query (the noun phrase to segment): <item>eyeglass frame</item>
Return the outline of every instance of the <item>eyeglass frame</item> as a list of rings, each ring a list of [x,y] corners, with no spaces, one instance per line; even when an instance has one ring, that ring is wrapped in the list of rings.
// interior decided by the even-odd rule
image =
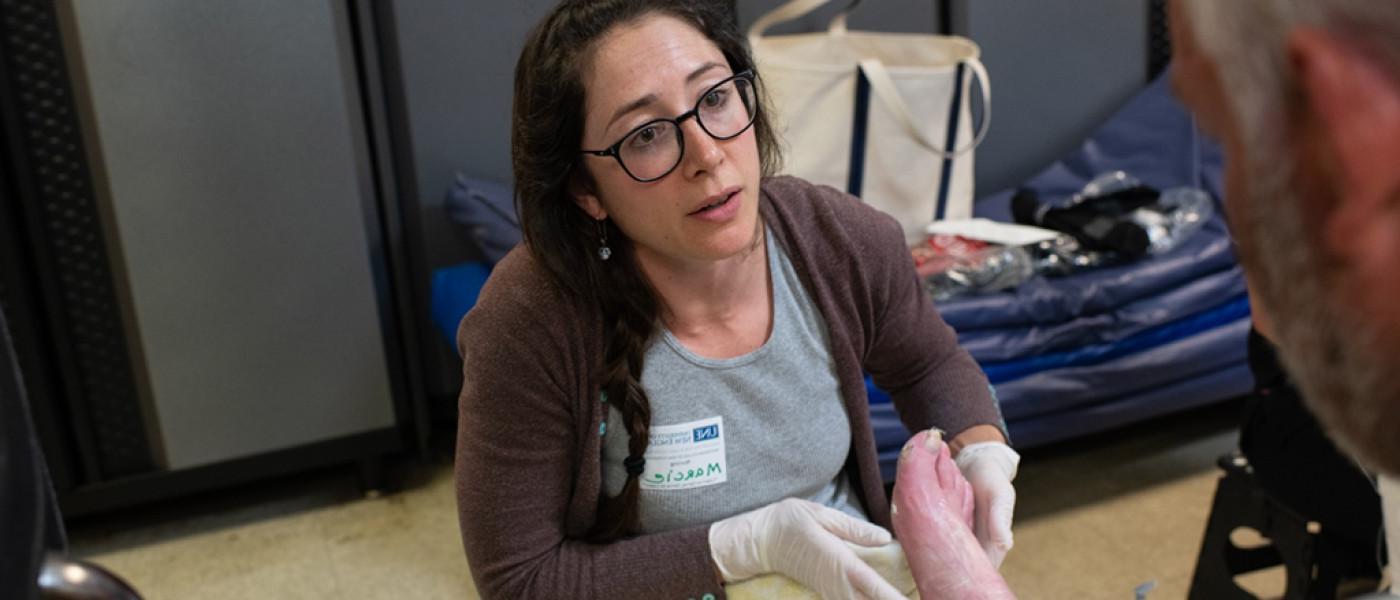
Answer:
[[[580,154],[614,158],[622,169],[633,179],[640,183],[650,183],[664,178],[674,171],[684,159],[686,145],[682,124],[693,117],[702,130],[714,140],[725,141],[736,138],[752,128],[757,119],[759,107],[757,87],[752,70],[744,70],[716,83],[705,90],[697,100],[693,108],[673,118],[659,118],[650,120],[627,131],[617,142],[602,150],[581,150]],[[620,156],[620,148],[624,142],[639,131],[660,122],[669,122],[675,127],[680,152],[674,164],[662,174],[650,179],[642,179],[632,173]],[[701,104],[710,93],[730,82],[741,79],[746,81],[753,91],[753,105],[748,123],[737,132],[729,136],[721,137],[711,132],[698,115]]]

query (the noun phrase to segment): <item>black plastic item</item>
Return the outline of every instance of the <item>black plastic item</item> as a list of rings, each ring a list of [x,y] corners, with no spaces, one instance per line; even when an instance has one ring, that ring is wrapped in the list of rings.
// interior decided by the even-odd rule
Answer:
[[[1150,239],[1144,228],[1128,219],[1136,209],[1155,204],[1160,195],[1157,190],[1144,186],[1136,186],[1103,196],[1088,198],[1066,207],[1055,207],[1041,203],[1036,192],[1027,188],[1019,189],[1012,199],[1012,214],[1016,222],[1055,230],[1074,236],[1086,249],[1115,252],[1129,259],[1145,256],[1150,248]]]
[[[1286,580],[1285,600],[1316,600],[1337,598],[1340,585],[1352,578],[1376,578],[1380,574],[1371,548],[1360,551],[1331,532],[1326,524],[1303,517],[1259,486],[1248,459],[1237,452],[1220,457],[1219,465],[1224,472],[1218,485],[1188,595],[1189,600],[1250,600],[1256,598],[1235,582],[1236,576],[1280,565],[1285,566]],[[1230,540],[1231,532],[1240,527],[1254,529],[1270,542],[1266,546],[1241,549]]]
[[[1249,364],[1257,385],[1246,404],[1245,423],[1240,430],[1240,452],[1220,457],[1219,467],[1226,472],[1219,482],[1191,582],[1190,599],[1254,599],[1235,583],[1235,576],[1284,564],[1288,584],[1283,599],[1334,599],[1347,580],[1380,580],[1379,548],[1381,500],[1364,475],[1334,447],[1305,407],[1269,343],[1258,331],[1249,330]],[[1228,538],[1236,527],[1251,527],[1271,542],[1261,548],[1239,548]]]

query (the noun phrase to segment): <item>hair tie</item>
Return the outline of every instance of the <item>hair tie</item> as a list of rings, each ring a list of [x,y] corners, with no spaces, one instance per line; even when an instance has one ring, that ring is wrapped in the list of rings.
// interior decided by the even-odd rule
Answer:
[[[646,460],[642,457],[632,456],[628,456],[623,462],[626,471],[629,475],[638,476],[644,472]]]

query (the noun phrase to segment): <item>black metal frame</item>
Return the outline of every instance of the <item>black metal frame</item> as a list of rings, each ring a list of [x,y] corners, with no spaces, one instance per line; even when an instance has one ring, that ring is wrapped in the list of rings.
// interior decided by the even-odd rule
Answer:
[[[736,81],[746,81],[751,89],[756,87],[752,71],[746,70],[735,74],[709,87],[700,96],[693,108],[673,118],[659,118],[651,120],[631,129],[616,142],[603,150],[582,150],[580,154],[602,157],[612,157],[630,177],[639,182],[644,183],[657,181],[669,175],[684,160],[685,142],[682,125],[686,120],[694,118],[704,132],[716,140],[725,141],[740,136],[751,128],[757,116],[754,106],[750,106],[751,115],[747,124],[736,133],[726,136],[720,136],[711,131],[700,116],[700,108],[706,97],[723,85]],[[675,129],[679,152],[675,161],[666,171],[656,177],[646,178],[639,177],[630,170],[622,159],[620,149],[626,141],[643,130],[660,123],[668,123]],[[758,96],[755,90],[754,99]]]
[[[65,519],[132,506],[166,498],[239,485],[262,479],[339,464],[357,464],[368,472],[376,472],[374,465],[383,456],[399,452],[402,448],[401,432],[396,429],[382,429],[215,464],[175,471],[151,473],[85,486],[75,493],[60,495],[59,504]],[[383,481],[365,481],[366,489],[379,489]]]
[[[3,114],[7,188],[4,211],[20,234],[7,262],[29,262],[30,268],[8,283],[17,287],[12,297],[26,308],[18,345],[48,359],[49,368],[35,373],[32,392],[44,391],[49,402],[36,401],[41,433],[61,427],[48,419],[59,415],[74,428],[72,461],[53,465],[57,476],[86,482],[156,469],[138,399],[135,378],[94,195],[55,6],[47,0],[9,0],[0,4],[3,58],[0,63],[0,110]],[[23,362],[35,367],[35,357],[25,356]]]
[[[937,29],[939,34],[944,35],[954,35],[953,21],[954,17],[952,4],[953,0],[935,0],[935,6],[937,18]]]
[[[1147,52],[1148,68],[1148,82],[1155,80],[1167,67],[1170,63],[1172,55],[1172,46],[1166,9],[1166,0],[1149,0],[1148,45]]]
[[[375,262],[388,272],[376,272],[376,286],[380,291],[393,290],[381,300],[381,316],[390,364],[390,378],[395,390],[397,420],[405,427],[405,445],[423,459],[429,455],[430,423],[426,387],[426,343],[435,341],[430,320],[423,316],[429,294],[419,206],[414,171],[406,95],[398,49],[396,21],[391,3],[368,0],[346,0],[350,15],[363,108],[378,209],[379,237],[387,246],[375,249],[379,257]]]
[[[0,136],[5,143],[0,149],[0,309],[9,321],[17,362],[25,377],[23,384],[27,396],[45,398],[60,397],[61,377],[51,369],[56,353],[47,330],[42,301],[34,292],[39,289],[38,274],[27,257],[29,241],[18,223],[21,217],[17,201],[20,191],[14,167],[17,161],[11,158],[12,123],[0,123]],[[58,425],[68,421],[60,402],[47,402],[32,408],[35,428],[43,439],[59,441],[49,455],[50,471],[56,485],[70,488],[81,476],[77,457],[69,450],[77,447],[66,429]],[[0,105],[0,114],[7,117],[15,113]],[[6,80],[3,64],[0,60],[0,81]],[[7,94],[0,92],[0,104],[4,103]]]
[[[92,187],[93,172],[85,157],[82,125],[65,54],[61,19],[53,0],[0,0],[0,173],[0,304],[10,322],[38,430],[66,517],[343,462],[360,462],[367,478],[376,478],[381,458],[410,448],[427,457],[429,427],[423,379],[423,333],[428,326],[419,309],[427,296],[416,204],[411,171],[406,112],[390,3],[344,0],[358,79],[374,192],[364,208],[371,241],[370,253],[397,425],[250,457],[176,471],[161,471],[141,414],[136,376],[138,358],[128,354],[120,297]]]

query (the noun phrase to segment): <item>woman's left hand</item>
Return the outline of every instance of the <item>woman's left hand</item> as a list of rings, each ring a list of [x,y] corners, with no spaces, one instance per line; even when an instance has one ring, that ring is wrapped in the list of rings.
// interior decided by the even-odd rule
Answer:
[[[962,447],[955,458],[955,462],[972,487],[975,500],[974,533],[994,567],[998,568],[1013,545],[1012,524],[1016,495],[1012,482],[1016,474],[1020,456],[1005,443],[993,441],[973,443]]]

